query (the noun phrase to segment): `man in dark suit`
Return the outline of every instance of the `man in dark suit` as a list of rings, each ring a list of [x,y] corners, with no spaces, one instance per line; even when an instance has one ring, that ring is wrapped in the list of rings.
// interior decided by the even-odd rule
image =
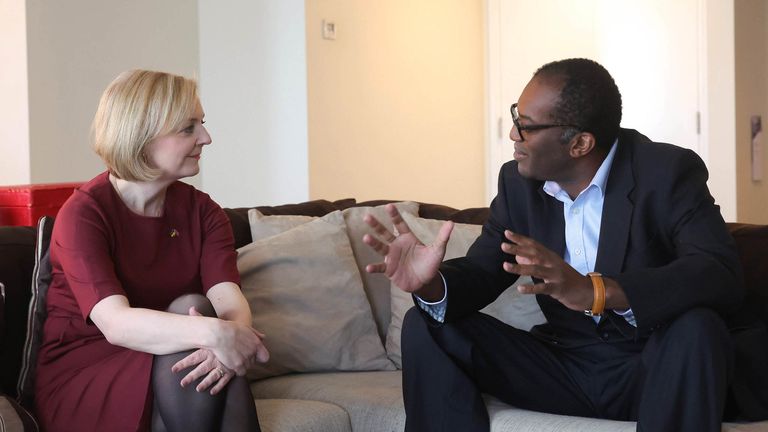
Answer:
[[[402,338],[404,394],[408,431],[488,431],[490,421],[480,393],[487,393],[517,407],[560,414],[637,421],[640,432],[720,431],[733,360],[731,341],[722,316],[740,305],[743,295],[742,273],[732,238],[706,186],[707,171],[701,159],[691,150],[654,142],[634,130],[620,129],[621,95],[609,73],[597,63],[584,59],[570,59],[547,64],[537,71],[512,108],[515,159],[501,168],[497,198],[492,201],[490,217],[466,257],[441,263],[452,226],[446,222],[432,246],[420,244],[394,208],[388,208],[399,234],[392,234],[371,216],[366,219],[377,235],[364,237],[365,242],[384,256],[384,262],[368,265],[368,271],[385,273],[396,285],[413,294],[416,306],[405,316]],[[521,275],[533,276],[534,283],[517,287],[523,294],[535,294],[548,322],[525,333],[479,312]]]

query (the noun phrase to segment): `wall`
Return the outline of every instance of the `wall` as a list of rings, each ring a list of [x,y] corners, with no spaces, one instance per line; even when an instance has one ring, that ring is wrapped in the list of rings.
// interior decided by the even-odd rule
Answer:
[[[738,221],[743,222],[763,224],[768,223],[768,165],[768,88],[768,4],[763,0],[737,0],[735,4],[735,24],[736,126],[736,179],[738,187]],[[751,174],[751,135],[750,118],[754,115],[762,115],[762,142],[763,148],[762,159],[763,177],[761,181],[753,181]]]
[[[468,0],[391,0],[384,2],[345,0],[306,1],[308,107],[309,111],[309,180],[311,197],[331,199],[354,197],[360,200],[383,198],[437,202],[458,207],[487,205],[484,195],[484,137],[483,2]],[[332,41],[321,38],[321,24],[323,19],[336,22],[337,39]]]
[[[223,2],[200,0],[200,84],[210,132],[214,142],[206,151],[202,160],[203,172],[203,189],[222,205],[232,207],[305,201],[309,197],[307,126],[306,62],[304,1],[243,0]]]
[[[737,208],[736,165],[735,98],[734,43],[734,0],[704,0],[705,12],[702,45],[700,52],[704,59],[705,67],[699,78],[703,81],[706,91],[699,96],[703,98],[702,111],[702,128],[701,155],[706,163],[710,175],[709,188],[716,201],[720,205],[722,215],[726,221],[731,222],[741,220]]]
[[[0,0],[0,66],[0,117],[4,125],[0,129],[0,185],[30,183],[29,133],[27,83],[26,19],[25,0]]]
[[[127,69],[142,68],[162,70],[190,76],[196,73],[198,66],[197,41],[197,4],[193,0],[98,2],[87,0],[70,0],[63,2],[26,0],[27,17],[31,178],[32,183],[86,180],[103,170],[103,164],[90,148],[88,138],[90,124],[102,91],[117,74]]]

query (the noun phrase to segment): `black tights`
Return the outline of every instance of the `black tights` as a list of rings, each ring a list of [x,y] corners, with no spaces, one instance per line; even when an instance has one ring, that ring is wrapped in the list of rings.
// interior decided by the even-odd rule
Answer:
[[[203,378],[181,388],[180,381],[192,368],[173,373],[171,369],[174,364],[195,350],[155,356],[152,371],[152,387],[154,394],[154,405],[152,423],[152,432],[237,431],[260,431],[253,397],[246,377],[235,376],[219,394],[211,396],[209,391],[197,392],[195,387]],[[188,315],[189,309],[193,306],[204,316],[215,317],[216,313],[209,300],[202,295],[192,294],[179,297],[173,301],[166,312]]]

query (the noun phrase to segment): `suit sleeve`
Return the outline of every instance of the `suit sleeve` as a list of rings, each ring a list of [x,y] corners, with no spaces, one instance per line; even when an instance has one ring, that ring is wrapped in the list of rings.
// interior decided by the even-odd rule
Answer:
[[[609,275],[621,285],[626,294],[640,330],[648,330],[673,319],[686,311],[696,307],[705,307],[726,313],[739,305],[744,295],[743,276],[734,241],[728,232],[719,210],[706,185],[708,174],[703,162],[693,151],[687,150],[658,163],[649,177],[656,177],[656,187],[637,197],[636,208],[647,209],[633,215],[633,226],[645,225],[658,227],[658,231],[651,238],[639,239],[628,249],[622,274]]]
[[[491,202],[489,219],[484,225],[480,236],[469,249],[466,257],[445,261],[441,266],[440,271],[444,277],[449,295],[445,316],[446,323],[481,309],[496,299],[502,292],[516,281],[519,276],[503,271],[502,263],[513,258],[501,251],[501,244],[504,240],[503,230],[508,229],[527,234],[527,228],[520,223],[514,223],[515,216],[511,213],[510,209],[521,211],[523,207],[517,207],[518,202],[510,202],[510,187],[519,186],[510,178],[513,170],[512,164],[505,164],[500,173],[497,197]]]

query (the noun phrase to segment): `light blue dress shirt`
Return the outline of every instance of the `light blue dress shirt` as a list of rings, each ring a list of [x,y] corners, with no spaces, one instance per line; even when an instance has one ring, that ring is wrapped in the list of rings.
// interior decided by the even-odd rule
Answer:
[[[543,190],[549,195],[563,203],[565,226],[566,249],[563,259],[581,274],[585,275],[594,270],[598,247],[606,185],[611,166],[615,156],[617,145],[615,141],[611,149],[590,183],[573,201],[566,191],[561,188],[556,182],[548,181],[544,183]],[[418,305],[438,322],[443,322],[447,304],[448,290],[446,285],[443,300],[433,303],[424,301],[417,296]],[[631,309],[624,311],[613,311],[626,319],[631,325],[636,326],[636,321]],[[597,322],[602,318],[598,316],[593,318]],[[444,285],[446,280],[442,276]]]

